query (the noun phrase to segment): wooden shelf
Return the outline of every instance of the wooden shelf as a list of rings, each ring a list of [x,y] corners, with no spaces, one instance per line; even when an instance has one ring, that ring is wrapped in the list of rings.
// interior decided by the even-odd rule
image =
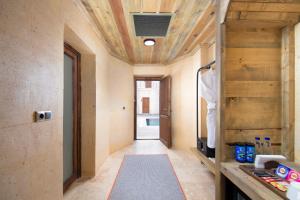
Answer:
[[[196,148],[192,148],[191,151],[198,157],[202,164],[206,166],[210,172],[214,174],[215,176],[215,163],[211,160],[205,156],[205,155]]]
[[[237,162],[233,161],[231,162],[222,162],[221,165],[221,170],[222,174],[232,182],[241,190],[246,194],[252,199],[263,200],[268,199],[277,200],[281,200],[284,198],[282,198],[267,187],[258,181],[254,178],[250,176],[240,169],[239,166],[242,164]]]

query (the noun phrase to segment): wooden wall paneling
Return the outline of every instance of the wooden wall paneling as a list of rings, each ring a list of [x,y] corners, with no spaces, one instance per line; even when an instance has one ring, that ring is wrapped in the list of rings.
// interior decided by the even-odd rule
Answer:
[[[240,16],[241,12],[239,11],[228,11],[226,19],[229,20],[239,20],[240,18]]]
[[[238,48],[243,47],[253,48],[254,47],[259,48],[263,47],[270,48],[280,48],[281,46],[281,32],[277,27],[276,29],[256,28],[248,29],[250,28],[244,29],[236,27],[232,26],[234,27],[227,28],[229,29],[227,33],[227,43],[228,47],[234,47]],[[247,38],[246,42],[245,38]]]
[[[252,12],[256,11],[265,12],[276,12],[299,13],[300,8],[300,4],[299,0],[298,3],[282,3],[282,0],[280,3],[264,2],[236,2],[232,1],[230,7],[229,11],[245,11]]]
[[[286,24],[286,22],[282,21],[275,21],[257,20],[240,20],[227,18],[226,20],[226,24],[229,25],[233,25],[238,26],[242,28],[283,28]]]
[[[282,31],[282,61],[281,70],[282,76],[281,75],[282,88],[282,152],[290,161],[294,161],[294,147],[295,115],[295,78],[294,80],[295,74],[295,43],[294,26],[286,26]]]
[[[254,12],[242,11],[240,14],[240,20],[255,20],[274,21],[280,21],[288,23],[292,22],[295,23],[299,20],[299,14],[297,13],[291,13],[273,12]]]
[[[244,62],[245,63],[253,64],[260,63],[267,63],[272,62],[273,64],[279,62],[279,64],[281,59],[280,56],[280,52],[281,52],[280,48],[236,48],[228,47],[227,45],[227,50],[228,54],[226,57],[226,64],[231,62],[232,64]]]
[[[225,133],[225,142],[228,143],[232,143],[239,142],[241,141],[254,143],[254,138],[258,136],[262,137],[271,137],[272,139],[272,145],[277,145],[277,146],[281,144],[281,129],[258,129],[248,130],[244,129],[246,130],[226,130]]]
[[[276,81],[280,80],[280,48],[230,48],[226,48],[227,52],[226,63],[226,70],[225,72],[226,76],[226,80],[231,81],[258,81],[262,80],[269,81]]]
[[[238,142],[253,142],[256,135],[262,138],[270,135],[272,143],[274,142],[273,152],[280,152],[281,144],[278,140],[281,136],[281,72],[280,68],[281,58],[281,32],[279,28],[260,28],[239,26],[239,23],[233,24],[228,22],[226,33],[226,52],[225,71],[224,94],[226,99],[225,120],[225,143]],[[226,160],[233,159],[233,148],[227,145],[223,151],[227,151],[224,155]]]
[[[244,64],[241,60],[241,63],[231,62],[227,62],[227,69],[225,73],[226,73],[226,78],[229,82],[230,80],[239,81],[243,81],[243,80],[247,81],[251,80],[256,81],[264,80],[269,81],[275,81],[280,79],[280,71],[278,70],[271,70],[280,66],[281,65],[275,62],[265,63],[254,63]]]
[[[281,82],[279,81],[226,81],[225,84],[225,97],[281,97]]]
[[[225,103],[223,83],[225,79],[224,70],[225,65],[224,61],[226,56],[225,40],[226,36],[226,25],[223,24],[223,19],[225,15],[221,14],[223,13],[224,4],[220,5],[225,1],[218,0],[216,4],[217,17],[216,18],[216,68],[217,76],[218,84],[217,82],[218,91],[217,114],[218,112],[217,118],[217,122],[216,145],[216,158],[215,187],[216,185],[215,194],[215,200],[221,200],[225,199],[225,179],[221,172],[221,164],[226,158],[224,154],[225,150],[224,135],[224,121]]]
[[[270,97],[271,98],[259,97],[240,98],[234,97],[232,98],[226,98],[225,121],[226,129],[264,129],[277,128],[281,128],[281,102],[280,98],[276,98]]]
[[[217,117],[217,124],[216,147],[216,173],[215,177],[216,189],[216,199],[221,200],[225,199],[225,179],[221,172],[221,163],[226,161],[226,155],[223,153],[226,152],[226,146],[224,142],[225,126],[225,106],[224,87],[223,83],[225,80],[225,68],[224,70],[225,64],[226,50],[225,46],[226,42],[225,40],[226,34],[226,24],[217,24],[216,45],[216,66],[218,81],[218,94],[219,96],[217,104],[217,113],[220,113]],[[216,19],[219,21],[221,16]]]

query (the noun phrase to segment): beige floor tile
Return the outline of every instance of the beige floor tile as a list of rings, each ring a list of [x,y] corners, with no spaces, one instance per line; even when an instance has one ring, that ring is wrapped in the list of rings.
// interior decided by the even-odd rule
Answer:
[[[141,140],[109,156],[101,168],[98,174],[93,179],[82,179],[75,182],[64,196],[64,200],[105,200],[110,191],[113,183],[116,176],[124,155],[127,154],[168,154],[173,165],[176,173],[183,189],[188,200],[214,200],[215,189],[214,182],[214,177],[200,162],[191,152],[179,150],[170,150],[164,147],[160,141],[141,141]]]

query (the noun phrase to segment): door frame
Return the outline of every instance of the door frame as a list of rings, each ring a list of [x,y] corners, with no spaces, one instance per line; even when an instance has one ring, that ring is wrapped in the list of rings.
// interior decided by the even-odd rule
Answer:
[[[80,66],[81,57],[80,53],[72,47],[72,46],[65,42],[64,45],[64,54],[68,55],[70,57],[74,60],[73,64],[73,68],[72,72],[73,72],[72,78],[73,86],[73,145],[73,173],[71,177],[63,183],[63,192],[65,192],[70,186],[73,182],[81,176],[81,64]]]
[[[137,81],[161,81],[164,76],[163,75],[161,76],[134,76],[134,140],[139,140],[141,139],[137,139],[137,87],[136,89],[137,85]],[[144,139],[142,140],[146,140],[148,139]]]

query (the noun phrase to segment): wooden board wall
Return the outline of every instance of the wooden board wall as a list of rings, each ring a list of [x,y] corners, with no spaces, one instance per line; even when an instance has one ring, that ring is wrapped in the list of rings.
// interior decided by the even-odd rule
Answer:
[[[225,77],[224,86],[225,108],[224,112],[225,116],[225,122],[224,133],[225,143],[244,142],[254,142],[257,136],[263,139],[267,136],[271,137],[271,140],[274,153],[280,153],[281,137],[281,30],[278,28],[260,28],[252,27],[244,28],[234,25],[227,24],[226,31],[226,44]],[[226,159],[233,159],[233,148],[225,145],[225,151],[227,152]]]

